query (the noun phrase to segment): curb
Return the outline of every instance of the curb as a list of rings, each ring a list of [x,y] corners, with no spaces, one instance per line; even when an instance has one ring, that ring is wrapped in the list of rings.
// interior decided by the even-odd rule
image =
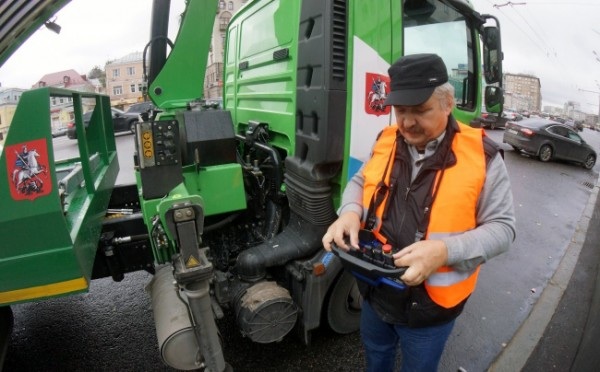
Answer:
[[[568,285],[585,241],[588,229],[595,207],[600,187],[597,180],[580,219],[570,243],[554,274],[550,280],[527,318],[521,325],[509,343],[496,358],[488,369],[489,372],[508,372],[521,371],[540,340],[554,313]]]

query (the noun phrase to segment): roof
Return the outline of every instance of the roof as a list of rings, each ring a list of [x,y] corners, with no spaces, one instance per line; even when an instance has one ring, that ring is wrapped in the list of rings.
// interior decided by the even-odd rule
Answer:
[[[87,78],[83,75],[78,74],[75,70],[71,69],[68,70],[50,73],[45,75],[37,81],[34,87],[38,87],[39,82],[44,82],[46,86],[59,86],[63,87],[80,85],[88,83]],[[68,77],[68,82],[65,82],[65,77]]]
[[[143,59],[142,52],[133,52],[125,56],[110,62],[111,63],[107,63],[107,65],[119,64],[123,64],[135,62],[141,62]]]
[[[23,92],[27,91],[26,89],[14,87],[0,87],[0,94],[2,94],[6,92],[11,92],[9,93],[16,92]]]

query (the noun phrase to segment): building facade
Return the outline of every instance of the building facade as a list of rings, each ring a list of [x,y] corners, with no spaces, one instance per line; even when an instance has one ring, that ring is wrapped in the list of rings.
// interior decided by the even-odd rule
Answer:
[[[564,115],[565,117],[570,119],[584,121],[585,119],[585,113],[582,112],[581,109],[579,102],[573,101],[567,101],[564,105],[564,110],[563,108]]]
[[[36,83],[31,86],[31,90],[44,87],[52,87],[82,92],[91,93],[97,92],[99,88],[89,81],[86,76],[78,73],[72,69],[46,74],[39,79]],[[0,91],[0,142],[3,139],[13,118],[18,103],[22,94],[27,89],[15,88],[10,88]],[[50,97],[50,109],[51,131],[65,126],[74,119],[72,97]],[[88,103],[84,98],[83,103],[83,111],[86,111],[93,107],[93,102]]]
[[[0,143],[3,142],[9,126],[14,116],[15,111],[20,98],[22,93],[27,90],[19,88],[8,88],[0,90]]]
[[[211,45],[208,57],[204,86],[204,98],[207,100],[218,100],[222,99],[223,81],[223,69],[224,53],[227,27],[233,15],[249,1],[247,0],[217,0],[218,4],[217,12],[212,34]]]
[[[532,75],[522,74],[515,74],[505,73],[503,77],[503,84],[505,92],[504,108],[511,109],[518,111],[540,112],[542,99],[541,94],[541,86],[539,78]]]
[[[143,59],[142,52],[133,52],[119,59],[110,62],[105,65],[106,81],[106,94],[110,96],[111,106],[123,109],[134,103],[143,101],[146,88],[146,84],[143,79]]]
[[[44,87],[52,87],[88,93],[95,93],[97,88],[87,79],[86,75],[82,75],[72,69],[50,73],[45,75],[36,82],[31,88],[34,89]],[[51,125],[53,130],[62,127],[66,127],[69,122],[74,120],[72,97],[51,97],[51,113],[50,111]],[[94,103],[83,99],[83,110],[84,112],[90,109]]]

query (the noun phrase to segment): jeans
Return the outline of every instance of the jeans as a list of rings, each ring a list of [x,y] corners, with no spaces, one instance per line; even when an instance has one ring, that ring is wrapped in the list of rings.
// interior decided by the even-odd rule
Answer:
[[[397,345],[400,345],[402,356],[401,372],[436,371],[447,340],[453,328],[455,321],[453,320],[447,323],[430,327],[416,328],[411,328],[405,325],[397,325],[384,322],[378,316],[367,301],[363,301],[360,328],[362,341],[366,352],[367,372],[383,372],[395,370]]]

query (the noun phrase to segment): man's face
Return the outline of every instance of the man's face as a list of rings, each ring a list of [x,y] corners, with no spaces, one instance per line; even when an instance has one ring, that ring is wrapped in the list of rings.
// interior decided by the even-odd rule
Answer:
[[[394,105],[394,111],[399,129],[406,142],[420,149],[424,149],[428,142],[438,137],[446,128],[448,116],[451,111],[451,104],[442,105],[439,98],[434,94],[428,100],[421,104],[416,106],[406,106]]]

